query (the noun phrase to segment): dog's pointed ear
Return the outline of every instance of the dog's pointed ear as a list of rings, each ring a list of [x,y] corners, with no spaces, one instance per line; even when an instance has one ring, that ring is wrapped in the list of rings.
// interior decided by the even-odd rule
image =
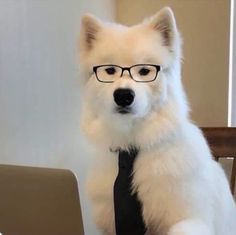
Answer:
[[[172,47],[176,38],[178,34],[178,32],[174,15],[172,10],[168,7],[164,7],[164,8],[160,10],[157,14],[150,18],[148,22],[149,25],[152,29],[157,31],[161,33],[163,40],[163,45],[165,46]]]
[[[80,49],[82,49],[88,51],[92,49],[97,38],[98,33],[102,30],[102,25],[101,21],[94,16],[90,14],[87,14],[83,16],[81,22],[81,28],[79,41],[80,43]]]

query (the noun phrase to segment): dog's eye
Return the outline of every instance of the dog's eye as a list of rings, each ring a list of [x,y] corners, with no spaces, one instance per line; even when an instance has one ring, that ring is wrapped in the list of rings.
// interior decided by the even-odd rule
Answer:
[[[149,74],[150,70],[146,68],[142,68],[139,70],[139,74],[142,76],[145,76]]]
[[[116,73],[116,69],[113,67],[109,67],[105,69],[105,70],[108,75],[112,75]]]

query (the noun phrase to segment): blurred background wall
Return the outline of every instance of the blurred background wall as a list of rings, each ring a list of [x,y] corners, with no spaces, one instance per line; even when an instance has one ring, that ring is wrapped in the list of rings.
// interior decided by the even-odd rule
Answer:
[[[232,95],[232,104],[231,109],[232,111],[231,116],[232,126],[236,126],[236,5],[234,0],[232,0],[232,14],[233,12],[232,19],[232,23],[233,23],[231,27],[232,29],[232,52],[231,50],[232,56],[232,85],[231,89]]]
[[[193,120],[200,126],[226,126],[228,118],[228,82],[229,60],[229,47],[230,13],[230,0],[164,0],[138,0],[134,1],[130,0],[116,0],[116,17],[119,22],[130,25],[141,21],[144,17],[155,14],[161,8],[165,6],[170,6],[173,10],[175,14],[178,26],[183,38],[183,81],[192,109],[191,115]]]

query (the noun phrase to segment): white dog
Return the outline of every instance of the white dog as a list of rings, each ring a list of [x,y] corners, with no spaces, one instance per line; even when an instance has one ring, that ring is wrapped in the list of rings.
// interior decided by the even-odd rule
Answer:
[[[130,146],[137,146],[140,150],[134,164],[133,177],[133,186],[142,205],[142,215],[150,235],[236,235],[236,210],[235,203],[231,194],[226,177],[221,167],[213,160],[208,146],[200,130],[190,120],[188,114],[188,105],[181,81],[181,41],[172,11],[168,8],[164,8],[155,15],[138,25],[128,27],[111,23],[105,23],[91,15],[85,15],[82,20],[82,27],[80,37],[80,66],[83,72],[83,102],[82,127],[88,138],[96,147],[96,161],[88,181],[88,191],[92,203],[94,216],[97,226],[106,234],[115,235],[114,217],[113,188],[118,169],[116,149],[126,149]]]

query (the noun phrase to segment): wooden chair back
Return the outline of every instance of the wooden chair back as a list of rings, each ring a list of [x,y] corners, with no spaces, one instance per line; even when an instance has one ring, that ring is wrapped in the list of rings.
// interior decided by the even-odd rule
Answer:
[[[217,162],[221,158],[232,158],[232,171],[230,179],[230,187],[233,194],[234,194],[235,190],[236,170],[236,127],[205,127],[201,128],[207,140],[213,154]]]

